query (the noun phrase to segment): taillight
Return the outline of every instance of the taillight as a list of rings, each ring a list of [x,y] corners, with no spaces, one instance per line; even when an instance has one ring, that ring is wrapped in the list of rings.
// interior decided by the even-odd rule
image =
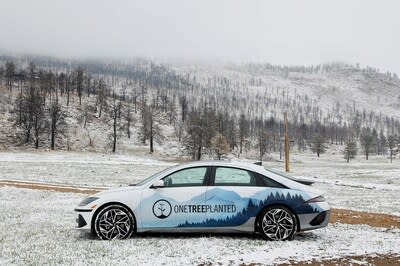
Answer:
[[[326,200],[322,195],[311,199],[306,202],[308,203],[323,202]]]

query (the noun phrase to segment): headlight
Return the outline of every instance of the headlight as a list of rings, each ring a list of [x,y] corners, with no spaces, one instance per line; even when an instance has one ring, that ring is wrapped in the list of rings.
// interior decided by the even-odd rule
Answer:
[[[78,206],[83,206],[87,205],[92,202],[100,198],[94,197],[88,197],[86,198],[80,202]]]

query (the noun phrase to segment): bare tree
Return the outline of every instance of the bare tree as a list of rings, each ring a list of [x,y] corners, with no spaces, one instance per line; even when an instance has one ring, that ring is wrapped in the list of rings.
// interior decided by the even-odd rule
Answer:
[[[19,93],[15,101],[14,114],[17,116],[15,125],[22,129],[24,133],[24,137],[25,143],[29,142],[31,138],[31,132],[33,125],[32,112],[33,114],[33,105],[26,91],[23,93]]]
[[[244,140],[247,137],[248,133],[248,122],[244,114],[241,114],[239,120],[239,153],[241,154],[242,152]]]
[[[230,151],[229,143],[228,143],[223,135],[219,134],[217,134],[212,140],[212,148],[217,157],[218,160],[221,160],[221,157],[226,154]]]
[[[270,133],[264,128],[262,124],[260,125],[259,126],[257,132],[257,139],[256,148],[258,148],[259,154],[259,159],[261,164],[262,164],[263,158],[264,156],[267,152],[269,148],[270,142]]]
[[[63,134],[64,130],[65,123],[64,116],[64,112],[63,112],[59,103],[58,100],[54,100],[50,105],[48,111],[50,118],[50,126],[51,144],[51,148],[53,151],[55,147],[56,137],[59,134]]]
[[[139,134],[140,140],[141,138],[143,144],[146,144],[146,140],[149,140],[149,152],[152,153],[154,152],[154,142],[156,141],[161,142],[163,138],[162,132],[159,126],[159,121],[161,117],[161,111],[157,107],[157,98],[154,98],[149,106],[146,102],[142,105],[141,116],[141,120],[142,124],[140,128]]]
[[[1,84],[1,79],[2,81],[5,75],[5,70],[3,66],[0,66],[0,86]]]
[[[194,110],[196,109],[191,110],[188,114],[187,135],[184,140],[184,144],[187,151],[191,155],[194,160],[200,160],[203,154],[203,149],[207,149],[211,147],[211,139],[215,136],[217,125],[217,118],[214,111],[208,107],[204,107],[203,111]]]
[[[81,113],[80,118],[81,122],[83,122],[83,128],[85,128],[86,130],[87,123],[90,118],[90,107],[87,103],[83,105],[81,109]]]
[[[132,103],[128,102],[126,107],[126,111],[125,111],[124,115],[123,115],[126,122],[126,132],[129,139],[131,138],[131,134],[130,127],[131,127],[134,120],[132,115],[131,104]]]
[[[25,143],[29,142],[33,137],[35,145],[35,149],[39,147],[39,139],[42,132],[46,125],[46,119],[44,109],[44,101],[39,89],[31,87],[18,96],[15,102],[16,113],[18,117],[16,125],[23,130],[25,137]]]
[[[15,72],[16,70],[15,64],[13,62],[9,61],[7,62],[6,63],[5,75],[6,81],[6,86],[11,92],[13,85]]]
[[[103,79],[100,79],[98,83],[98,92],[96,104],[96,109],[99,108],[99,113],[98,117],[100,118],[102,115],[103,108],[106,107],[107,103],[106,98],[106,85]]]
[[[179,102],[181,107],[181,114],[182,122],[185,122],[188,111],[188,102],[186,96],[182,96],[179,98]]]
[[[37,150],[39,146],[40,136],[42,132],[46,127],[46,121],[44,105],[44,97],[39,93],[41,92],[37,89],[32,90],[34,91],[31,90],[32,95],[33,107],[32,111],[33,125],[35,147]]]
[[[75,72],[75,83],[79,99],[79,105],[81,105],[82,92],[84,84],[84,72],[82,68],[80,67],[78,67]]]
[[[112,134],[112,152],[114,152],[116,151],[116,147],[118,132],[120,119],[121,105],[121,101],[117,99],[116,95],[114,94],[110,108],[110,116],[112,120],[112,129],[113,127]]]
[[[70,100],[70,88],[71,84],[69,79],[66,75],[64,82],[66,83],[64,83],[66,94],[67,92],[67,106],[69,106]]]
[[[137,112],[137,101],[139,94],[137,91],[136,86],[133,90],[132,95],[132,99],[134,106],[134,111],[136,115]]]
[[[149,123],[148,121],[149,129],[149,140],[150,144],[149,146],[150,150],[150,154],[154,152],[154,136],[156,131],[155,128],[154,118],[155,112],[155,107],[153,104],[149,109],[148,115]]]

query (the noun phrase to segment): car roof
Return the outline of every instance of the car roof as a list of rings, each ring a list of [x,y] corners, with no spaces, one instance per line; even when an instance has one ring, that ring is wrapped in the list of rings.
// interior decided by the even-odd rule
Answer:
[[[205,161],[194,161],[183,163],[170,168],[171,172],[192,167],[209,166],[219,166],[239,168],[246,170],[252,171],[256,172],[260,174],[266,175],[276,181],[292,189],[296,189],[310,192],[318,194],[323,194],[323,192],[315,188],[301,184],[290,179],[284,176],[280,175],[274,171],[259,165],[252,163],[239,162],[235,161],[223,160],[212,160],[208,161],[204,160]]]
[[[226,160],[207,160],[209,161],[203,160],[205,161],[193,161],[184,163],[179,165],[179,168],[185,168],[203,166],[220,166],[231,167],[242,168],[258,172],[265,170],[266,169],[262,166],[257,165],[252,163],[239,162]]]

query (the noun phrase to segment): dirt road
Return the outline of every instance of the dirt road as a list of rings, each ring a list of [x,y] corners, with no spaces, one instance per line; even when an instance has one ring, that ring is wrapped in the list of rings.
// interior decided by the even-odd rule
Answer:
[[[105,188],[91,187],[81,187],[68,185],[54,184],[42,183],[25,181],[7,180],[2,179],[1,181],[0,179],[0,186],[9,186],[21,188],[36,189],[43,190],[47,190],[61,192],[83,193],[84,194],[92,194],[105,190]]]
[[[374,255],[354,256],[348,256],[335,259],[309,260],[311,261],[292,261],[289,263],[281,264],[280,266],[294,265],[299,266],[316,266],[322,265],[326,266],[349,265],[354,265],[352,266],[361,265],[370,265],[383,266],[400,265],[400,255],[396,254],[378,254]]]

